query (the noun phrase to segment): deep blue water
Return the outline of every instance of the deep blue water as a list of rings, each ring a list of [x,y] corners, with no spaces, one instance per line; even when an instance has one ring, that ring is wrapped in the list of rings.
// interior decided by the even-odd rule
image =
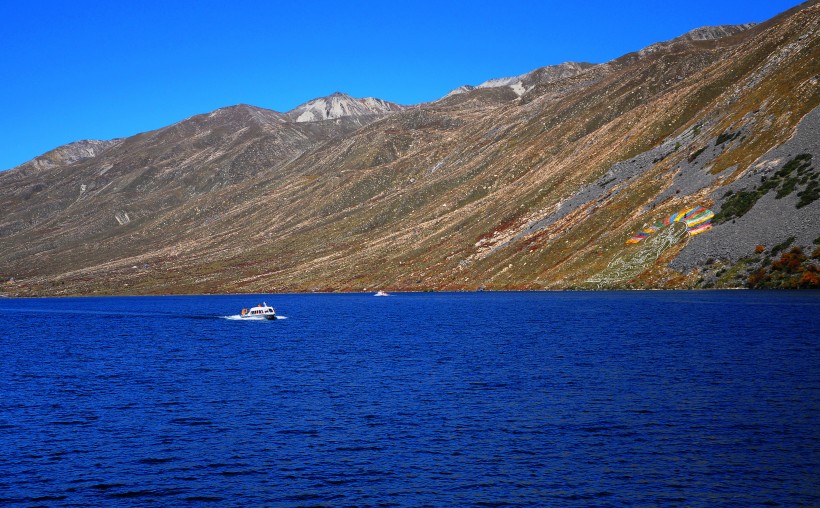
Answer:
[[[357,506],[699,506],[820,505],[820,292],[625,292],[398,294],[383,299],[365,295],[305,295],[0,299],[0,504],[61,506],[84,505]],[[250,322],[224,319],[265,299],[286,319]]]

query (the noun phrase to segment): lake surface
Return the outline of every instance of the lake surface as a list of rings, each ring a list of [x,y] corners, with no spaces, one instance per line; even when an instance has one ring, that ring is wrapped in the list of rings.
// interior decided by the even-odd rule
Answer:
[[[593,292],[396,294],[383,299],[367,295],[303,295],[0,299],[0,504],[62,506],[90,505],[349,506],[691,506],[820,505],[820,292]],[[229,318],[265,299],[285,320],[243,321]]]

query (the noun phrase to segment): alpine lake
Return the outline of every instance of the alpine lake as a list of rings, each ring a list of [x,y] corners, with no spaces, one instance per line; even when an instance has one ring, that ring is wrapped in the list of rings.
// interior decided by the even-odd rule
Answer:
[[[820,293],[807,291],[595,292],[397,293],[381,299],[369,294],[323,294],[0,299],[0,505],[23,506],[819,506],[820,495]],[[275,307],[279,320],[239,319],[240,310],[264,302]]]

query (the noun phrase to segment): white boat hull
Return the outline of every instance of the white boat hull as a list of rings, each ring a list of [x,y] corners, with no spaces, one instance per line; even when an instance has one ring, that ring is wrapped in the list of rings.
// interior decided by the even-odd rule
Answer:
[[[243,309],[240,316],[243,319],[249,319],[258,320],[262,319],[269,320],[275,320],[276,318],[275,309],[264,303],[248,309]]]

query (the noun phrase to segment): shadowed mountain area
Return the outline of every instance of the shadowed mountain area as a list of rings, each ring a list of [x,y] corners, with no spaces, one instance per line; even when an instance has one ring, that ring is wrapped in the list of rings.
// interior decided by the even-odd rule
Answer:
[[[335,93],[284,113],[243,105],[224,108],[154,131],[112,141],[83,141],[60,147],[0,175],[0,292],[12,295],[109,294],[318,291],[616,288],[770,287],[817,287],[820,234],[820,108],[820,4],[811,1],[762,24],[703,28],[602,64],[566,63],[458,89],[437,101],[408,107]]]

